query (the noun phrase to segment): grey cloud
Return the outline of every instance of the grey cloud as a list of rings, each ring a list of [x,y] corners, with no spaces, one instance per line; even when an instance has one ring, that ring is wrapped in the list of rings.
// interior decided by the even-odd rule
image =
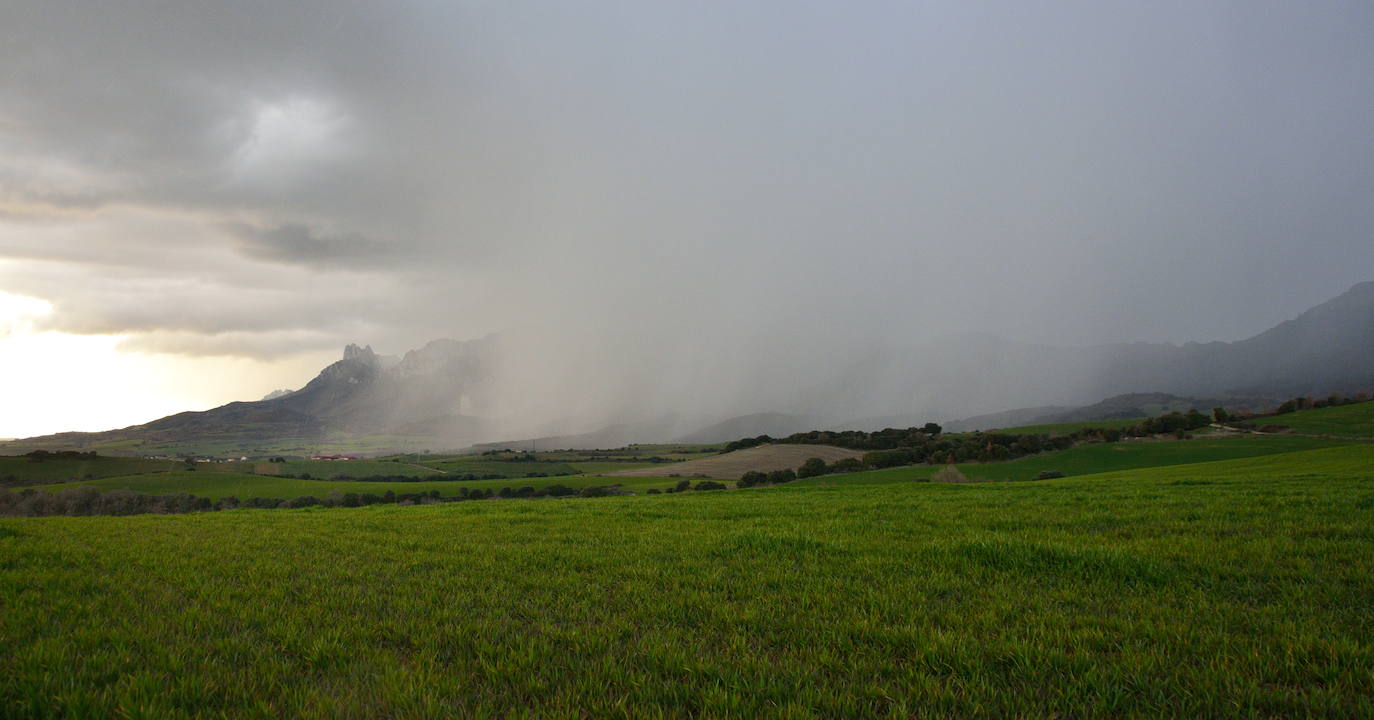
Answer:
[[[237,249],[250,257],[260,260],[321,267],[389,265],[411,250],[410,247],[390,245],[366,238],[356,233],[337,235],[324,235],[313,229],[299,224],[288,224],[262,229],[239,223],[228,226],[237,239]]]
[[[157,331],[135,335],[124,340],[116,347],[124,352],[248,358],[272,360],[314,350],[335,350],[337,341],[332,332],[325,330],[307,330],[203,333],[197,332],[169,332]]]

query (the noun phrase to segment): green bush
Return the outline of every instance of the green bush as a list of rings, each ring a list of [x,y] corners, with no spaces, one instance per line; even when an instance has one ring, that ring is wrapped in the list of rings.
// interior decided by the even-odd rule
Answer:
[[[857,458],[843,458],[831,464],[829,468],[830,472],[835,474],[844,473],[849,473],[862,471],[863,467],[862,462]]]
[[[737,487],[742,488],[746,488],[766,484],[767,482],[767,474],[756,471],[746,471],[737,483]]]
[[[769,484],[782,484],[791,482],[797,479],[797,475],[792,469],[784,469],[770,472],[767,477]]]

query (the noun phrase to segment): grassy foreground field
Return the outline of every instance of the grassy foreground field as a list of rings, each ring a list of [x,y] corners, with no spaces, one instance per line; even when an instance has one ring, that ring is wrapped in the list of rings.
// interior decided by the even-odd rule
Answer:
[[[0,714],[15,717],[433,717],[437,716],[984,717],[1370,717],[1374,704],[1374,445],[1363,445],[1033,483],[785,486],[765,490],[565,501],[545,500],[326,510],[241,510],[201,515],[0,520]]]

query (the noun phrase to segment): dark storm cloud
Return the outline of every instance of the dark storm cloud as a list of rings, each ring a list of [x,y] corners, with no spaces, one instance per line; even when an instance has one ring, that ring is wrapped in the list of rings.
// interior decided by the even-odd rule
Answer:
[[[298,224],[288,224],[262,229],[238,223],[229,226],[228,230],[238,238],[236,249],[253,258],[260,260],[321,267],[386,265],[388,260],[396,261],[397,249],[354,233],[342,235],[325,235],[314,229]],[[403,246],[400,250],[407,251],[411,249]]]
[[[1367,3],[1205,2],[1151,3],[594,3],[58,2],[8,2],[0,11],[0,289],[52,300],[51,328],[135,334],[128,347],[190,353],[276,354],[354,340],[402,348],[441,335],[466,337],[515,328],[552,338],[526,371],[552,377],[571,367],[598,368],[610,379],[576,403],[622,405],[616,381],[653,367],[633,391],[661,405],[715,405],[750,392],[786,364],[794,386],[811,376],[778,347],[803,347],[806,367],[824,367],[882,344],[975,330],[1046,342],[1239,339],[1370,277],[1374,215],[1374,12]]]

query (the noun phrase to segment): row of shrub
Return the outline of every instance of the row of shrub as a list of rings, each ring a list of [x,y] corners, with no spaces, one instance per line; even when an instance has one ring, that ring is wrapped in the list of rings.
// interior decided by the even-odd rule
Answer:
[[[1315,409],[1348,405],[1369,401],[1369,393],[1361,392],[1353,396],[1343,396],[1339,394],[1333,394],[1325,398],[1314,399],[1310,397],[1299,397],[1290,399],[1279,405],[1274,414],[1286,414],[1307,409]]]
[[[186,493],[164,494],[148,494],[125,490],[102,491],[90,486],[67,488],[53,494],[28,488],[17,492],[0,489],[0,515],[28,517],[157,514],[172,514],[252,508],[358,507],[379,504],[415,505],[498,498],[585,497],[603,497],[630,493],[619,486],[593,486],[577,489],[559,485],[539,488],[528,486],[517,488],[504,487],[499,490],[462,488],[457,496],[441,497],[437,490],[413,493],[396,493],[390,490],[383,494],[332,492],[323,497],[308,496],[286,499],[256,497],[243,500],[230,496],[215,500]]]
[[[750,471],[743,474],[735,485],[740,488],[784,484],[799,479],[834,474],[857,472],[865,468],[863,462],[856,458],[845,458],[828,464],[821,458],[812,457],[805,461],[797,470],[785,469],[768,472]]]
[[[773,438],[767,434],[749,438],[745,438],[728,443],[724,450],[728,452],[774,443],[783,444],[805,444],[828,445],[861,450],[893,448],[927,441],[942,434],[942,427],[935,423],[928,423],[923,426],[900,429],[890,428],[873,432],[853,430],[837,431],[812,431],[794,434],[781,438]]]
[[[737,488],[746,488],[767,485],[784,484],[798,479],[797,473],[790,469],[785,469],[768,472],[748,471],[743,474],[736,484]]]
[[[1161,434],[1174,434],[1185,433],[1205,427],[1211,424],[1216,417],[1216,409],[1211,416],[1201,413],[1195,409],[1191,409],[1186,413],[1172,412],[1153,418],[1147,419],[1132,427],[1123,430],[1123,434],[1128,436],[1143,437]],[[1223,414],[1225,409],[1218,408]]]
[[[645,494],[655,495],[663,493],[678,493],[692,491],[702,491],[725,490],[729,487],[723,483],[711,480],[701,480],[694,484],[689,480],[684,479],[677,482],[675,486],[661,491],[657,489],[653,488],[647,490]]]
[[[832,474],[855,472],[862,469],[862,464],[857,459],[849,458],[827,465],[821,458],[810,458],[795,472],[788,470],[782,470],[765,473],[757,471],[746,472],[737,483],[737,487],[742,488],[782,484],[801,478]],[[971,480],[966,477],[952,465],[947,465],[930,478],[914,478],[915,482],[987,482],[983,479]],[[1056,470],[1046,470],[1038,473],[1033,479],[1037,480],[1063,478],[1065,474]]]
[[[68,450],[58,451],[49,451],[40,449],[26,453],[21,457],[25,457],[34,462],[43,462],[47,460],[71,460],[75,459],[84,460],[96,460],[100,457],[96,451],[91,451],[85,452]]]
[[[936,464],[1004,461],[1051,451],[1066,450],[1081,442],[1117,442],[1124,438],[1171,434],[1181,437],[1212,422],[1212,417],[1194,410],[1184,413],[1174,412],[1145,420],[1128,428],[1086,428],[1059,435],[1020,433],[979,432],[950,434],[934,432],[939,426],[932,424],[900,430],[891,429],[870,433],[859,431],[801,433],[777,440],[763,436],[737,441],[730,446],[742,444],[751,447],[769,441],[785,444],[826,444],[855,449],[868,449],[861,460],[845,459],[829,465],[814,457],[796,471],[799,477],[921,464]],[[776,479],[762,484],[777,484]]]

